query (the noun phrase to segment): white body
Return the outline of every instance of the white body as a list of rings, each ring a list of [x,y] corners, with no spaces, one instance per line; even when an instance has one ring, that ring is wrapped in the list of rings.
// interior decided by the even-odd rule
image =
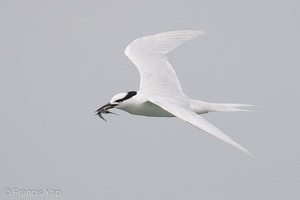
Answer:
[[[159,106],[147,100],[147,98],[144,98],[143,95],[138,92],[138,94],[137,95],[132,97],[129,101],[125,101],[121,104],[116,106],[116,108],[123,110],[131,114],[136,115],[141,115],[151,117],[177,117],[163,109]],[[199,114],[203,114],[216,111],[223,112],[245,111],[247,111],[247,110],[235,108],[234,106],[240,107],[238,106],[247,106],[249,105],[235,104],[228,104],[210,103],[198,100],[191,99],[187,98],[186,101],[189,101],[190,109],[196,113]]]
[[[107,109],[114,107],[121,109],[135,115],[141,115],[155,117],[177,117],[192,124],[198,128],[223,141],[235,147],[252,156],[250,152],[235,142],[230,138],[199,115],[213,111],[231,112],[234,111],[243,111],[238,107],[249,106],[242,104],[227,104],[209,103],[198,100],[191,99],[184,94],[175,72],[167,59],[166,54],[174,49],[181,44],[204,33],[197,30],[176,30],[143,37],[135,40],[127,46],[125,53],[128,57],[136,66],[139,71],[141,78],[139,91],[135,92],[121,93],[114,96],[109,103],[98,110],[99,115],[102,119],[101,113],[107,113]]]

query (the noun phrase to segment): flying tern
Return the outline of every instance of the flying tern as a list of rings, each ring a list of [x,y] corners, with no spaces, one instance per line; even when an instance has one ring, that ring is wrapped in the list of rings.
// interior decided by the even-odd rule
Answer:
[[[246,104],[230,104],[210,103],[203,101],[189,98],[182,90],[181,85],[174,70],[168,61],[166,54],[185,42],[205,33],[198,30],[175,30],[160,33],[139,38],[130,43],[125,50],[126,55],[136,66],[140,74],[140,87],[138,91],[130,91],[117,94],[106,104],[96,111],[97,115],[104,120],[102,114],[112,113],[108,109],[117,108],[126,111],[131,114],[155,117],[177,117],[195,126],[205,132],[223,141],[252,156],[251,152],[232,140],[232,139],[199,115],[201,114],[218,111],[223,112],[248,111],[240,108],[242,107],[251,106]]]

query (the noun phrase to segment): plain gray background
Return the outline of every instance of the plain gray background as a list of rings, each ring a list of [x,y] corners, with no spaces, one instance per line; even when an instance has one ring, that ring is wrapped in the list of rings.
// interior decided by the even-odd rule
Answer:
[[[0,109],[0,163],[0,199],[33,199],[31,196],[24,197],[12,194],[5,196],[2,191],[6,188],[32,190],[49,188],[62,190],[62,195],[58,199],[144,200],[216,199],[231,200],[300,199],[300,177],[299,88],[300,18],[298,1],[261,0],[257,1],[237,1],[159,0],[145,1],[137,0],[119,1],[89,0],[85,1],[39,0],[0,0]],[[255,104],[266,108],[256,108],[260,112],[214,113],[203,116],[254,154],[255,159],[178,119],[172,118],[149,118],[131,115],[122,111],[114,110],[122,116],[106,115],[107,123],[94,115],[94,111],[109,101],[116,93],[139,89],[139,73],[123,52],[128,43],[139,37],[164,31],[183,28],[198,29],[208,32],[197,39],[187,43],[169,54],[169,59],[177,73],[186,94],[193,98],[214,102]],[[43,191],[43,195],[34,199],[56,199]]]

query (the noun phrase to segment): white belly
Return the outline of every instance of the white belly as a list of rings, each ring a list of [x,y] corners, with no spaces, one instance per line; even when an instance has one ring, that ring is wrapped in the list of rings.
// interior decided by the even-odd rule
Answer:
[[[129,113],[136,115],[140,115],[152,117],[176,117],[160,107],[148,101],[141,104],[132,106],[134,105],[123,107],[118,108],[121,109]]]

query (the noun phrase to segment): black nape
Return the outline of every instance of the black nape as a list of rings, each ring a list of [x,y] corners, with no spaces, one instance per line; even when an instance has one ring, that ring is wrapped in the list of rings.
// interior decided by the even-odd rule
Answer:
[[[124,98],[114,101],[117,102],[122,102],[136,95],[138,93],[135,91],[132,91],[128,92],[126,96]]]

